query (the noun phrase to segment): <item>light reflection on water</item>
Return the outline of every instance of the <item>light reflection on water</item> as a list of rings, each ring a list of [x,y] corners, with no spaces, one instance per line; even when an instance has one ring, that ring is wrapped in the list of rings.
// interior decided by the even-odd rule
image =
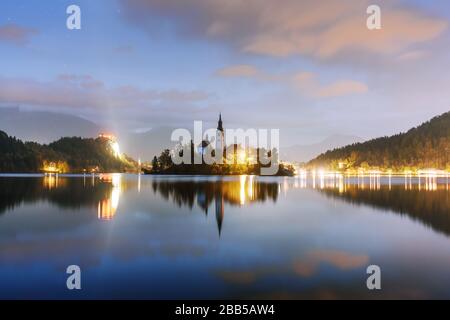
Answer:
[[[115,175],[56,176],[4,176],[0,178],[0,297],[55,298],[260,298],[450,298],[450,207],[448,177],[403,177],[387,176],[347,177],[343,176],[295,177],[291,178],[242,176],[238,177],[141,176]],[[83,271],[83,290],[78,293],[65,290],[65,266],[78,263]],[[366,266],[377,263],[385,273],[382,291],[375,294],[365,288]]]

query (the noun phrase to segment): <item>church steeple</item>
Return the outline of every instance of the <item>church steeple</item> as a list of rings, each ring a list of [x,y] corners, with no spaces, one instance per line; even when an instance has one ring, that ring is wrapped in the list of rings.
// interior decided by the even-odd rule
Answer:
[[[222,131],[224,131],[223,128],[222,124],[221,113],[219,114],[219,118],[217,130],[224,132]]]

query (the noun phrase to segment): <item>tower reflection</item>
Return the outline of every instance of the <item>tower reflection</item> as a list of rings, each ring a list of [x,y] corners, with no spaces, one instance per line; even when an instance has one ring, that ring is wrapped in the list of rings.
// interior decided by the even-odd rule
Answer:
[[[220,192],[218,192],[215,196],[215,207],[216,219],[218,230],[219,236],[221,235],[222,225],[223,220],[224,216],[224,198],[222,193]]]
[[[253,176],[242,175],[237,179],[217,180],[213,181],[209,180],[200,181],[190,180],[153,180],[152,185],[153,191],[160,194],[163,198],[174,203],[179,207],[185,206],[193,210],[196,206],[207,215],[210,207],[214,205],[217,226],[219,235],[222,233],[222,227],[224,219],[226,205],[231,206],[246,206],[258,202],[264,202],[268,200],[276,202],[279,194],[279,187],[277,183],[273,182],[263,182],[259,181]]]

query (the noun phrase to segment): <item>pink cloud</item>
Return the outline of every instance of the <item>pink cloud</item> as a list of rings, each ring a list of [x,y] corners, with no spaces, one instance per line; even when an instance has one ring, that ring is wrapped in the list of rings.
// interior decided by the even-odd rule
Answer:
[[[321,59],[328,59],[342,53],[351,53],[360,51],[383,55],[401,53],[412,46],[431,41],[443,33],[447,28],[448,23],[445,19],[428,15],[419,9],[396,2],[384,0],[379,1],[382,11],[382,30],[369,31],[366,26],[366,7],[372,3],[367,0],[357,2],[337,0],[320,1],[302,0],[285,0],[282,4],[277,0],[267,0],[262,3],[258,0],[243,0],[221,1],[199,0],[138,0],[122,1],[125,15],[131,22],[148,29],[156,27],[148,24],[148,15],[155,15],[173,21],[179,28],[183,35],[219,40],[229,44],[244,52],[282,57],[297,54],[306,55]]]
[[[229,66],[221,69],[216,72],[217,75],[224,77],[254,77],[258,75],[259,74],[259,70],[255,67],[250,65],[232,65],[234,66]]]
[[[7,24],[0,27],[0,41],[3,41],[15,44],[16,45],[24,45],[28,43],[30,39],[33,35],[37,34],[37,30],[35,29],[23,27],[15,24]]]
[[[5,103],[24,104],[34,106],[61,108],[59,107],[72,108],[101,109],[108,108],[150,108],[156,105],[171,103],[181,104],[199,102],[209,98],[209,94],[199,91],[182,91],[174,89],[162,91],[150,89],[144,89],[133,86],[123,86],[112,88],[106,87],[103,82],[95,79],[88,75],[81,75],[63,74],[58,76],[55,80],[47,82],[43,82],[32,79],[20,78],[8,78],[0,77],[0,102]]]
[[[239,78],[251,78],[255,80],[290,86],[296,89],[306,96],[317,98],[327,98],[345,96],[355,94],[362,94],[368,92],[369,90],[367,85],[359,81],[344,79],[340,79],[327,84],[322,84],[318,79],[318,75],[312,72],[301,72],[293,74],[274,74],[266,72],[250,65],[232,65],[221,69],[216,72],[217,75],[228,78],[238,77]]]
[[[315,274],[321,263],[326,263],[331,265],[339,269],[344,270],[349,270],[362,267],[367,266],[369,262],[369,257],[366,255],[354,255],[350,253],[344,251],[332,250],[316,250],[308,253],[304,259],[299,259],[293,262],[293,269],[295,273],[301,276],[305,277],[309,277]]]

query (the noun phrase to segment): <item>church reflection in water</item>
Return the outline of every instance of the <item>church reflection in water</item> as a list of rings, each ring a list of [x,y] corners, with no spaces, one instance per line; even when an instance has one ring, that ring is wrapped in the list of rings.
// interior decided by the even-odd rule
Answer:
[[[281,194],[293,193],[294,197],[311,196],[311,193],[303,193],[303,189],[314,190],[329,198],[333,198],[356,205],[363,205],[390,211],[397,214],[406,215],[446,235],[450,235],[450,194],[448,178],[400,177],[319,177],[315,179],[310,177],[278,178],[265,180],[254,176],[216,177],[179,177],[145,176],[136,178],[113,174],[108,175],[89,175],[72,177],[53,175],[41,177],[0,177],[0,216],[20,205],[46,201],[62,209],[92,208],[91,217],[103,221],[110,221],[116,217],[121,195],[126,196],[133,190],[138,192],[140,198],[144,200],[146,206],[151,206],[152,202],[147,200],[149,193],[153,192],[157,199],[169,202],[179,207],[186,207],[192,210],[200,211],[207,215],[213,210],[219,235],[223,232],[223,226],[226,209],[234,206],[241,207],[268,201],[275,203]]]
[[[161,195],[165,200],[175,202],[179,207],[186,206],[193,210],[197,205],[207,216],[211,207],[214,207],[219,236],[222,231],[222,226],[225,214],[225,205],[234,206],[241,206],[253,203],[269,201],[276,202],[279,194],[279,184],[266,182],[256,181],[254,176],[248,176],[245,175],[227,180],[206,181],[184,180],[153,180],[152,185],[153,191]]]

